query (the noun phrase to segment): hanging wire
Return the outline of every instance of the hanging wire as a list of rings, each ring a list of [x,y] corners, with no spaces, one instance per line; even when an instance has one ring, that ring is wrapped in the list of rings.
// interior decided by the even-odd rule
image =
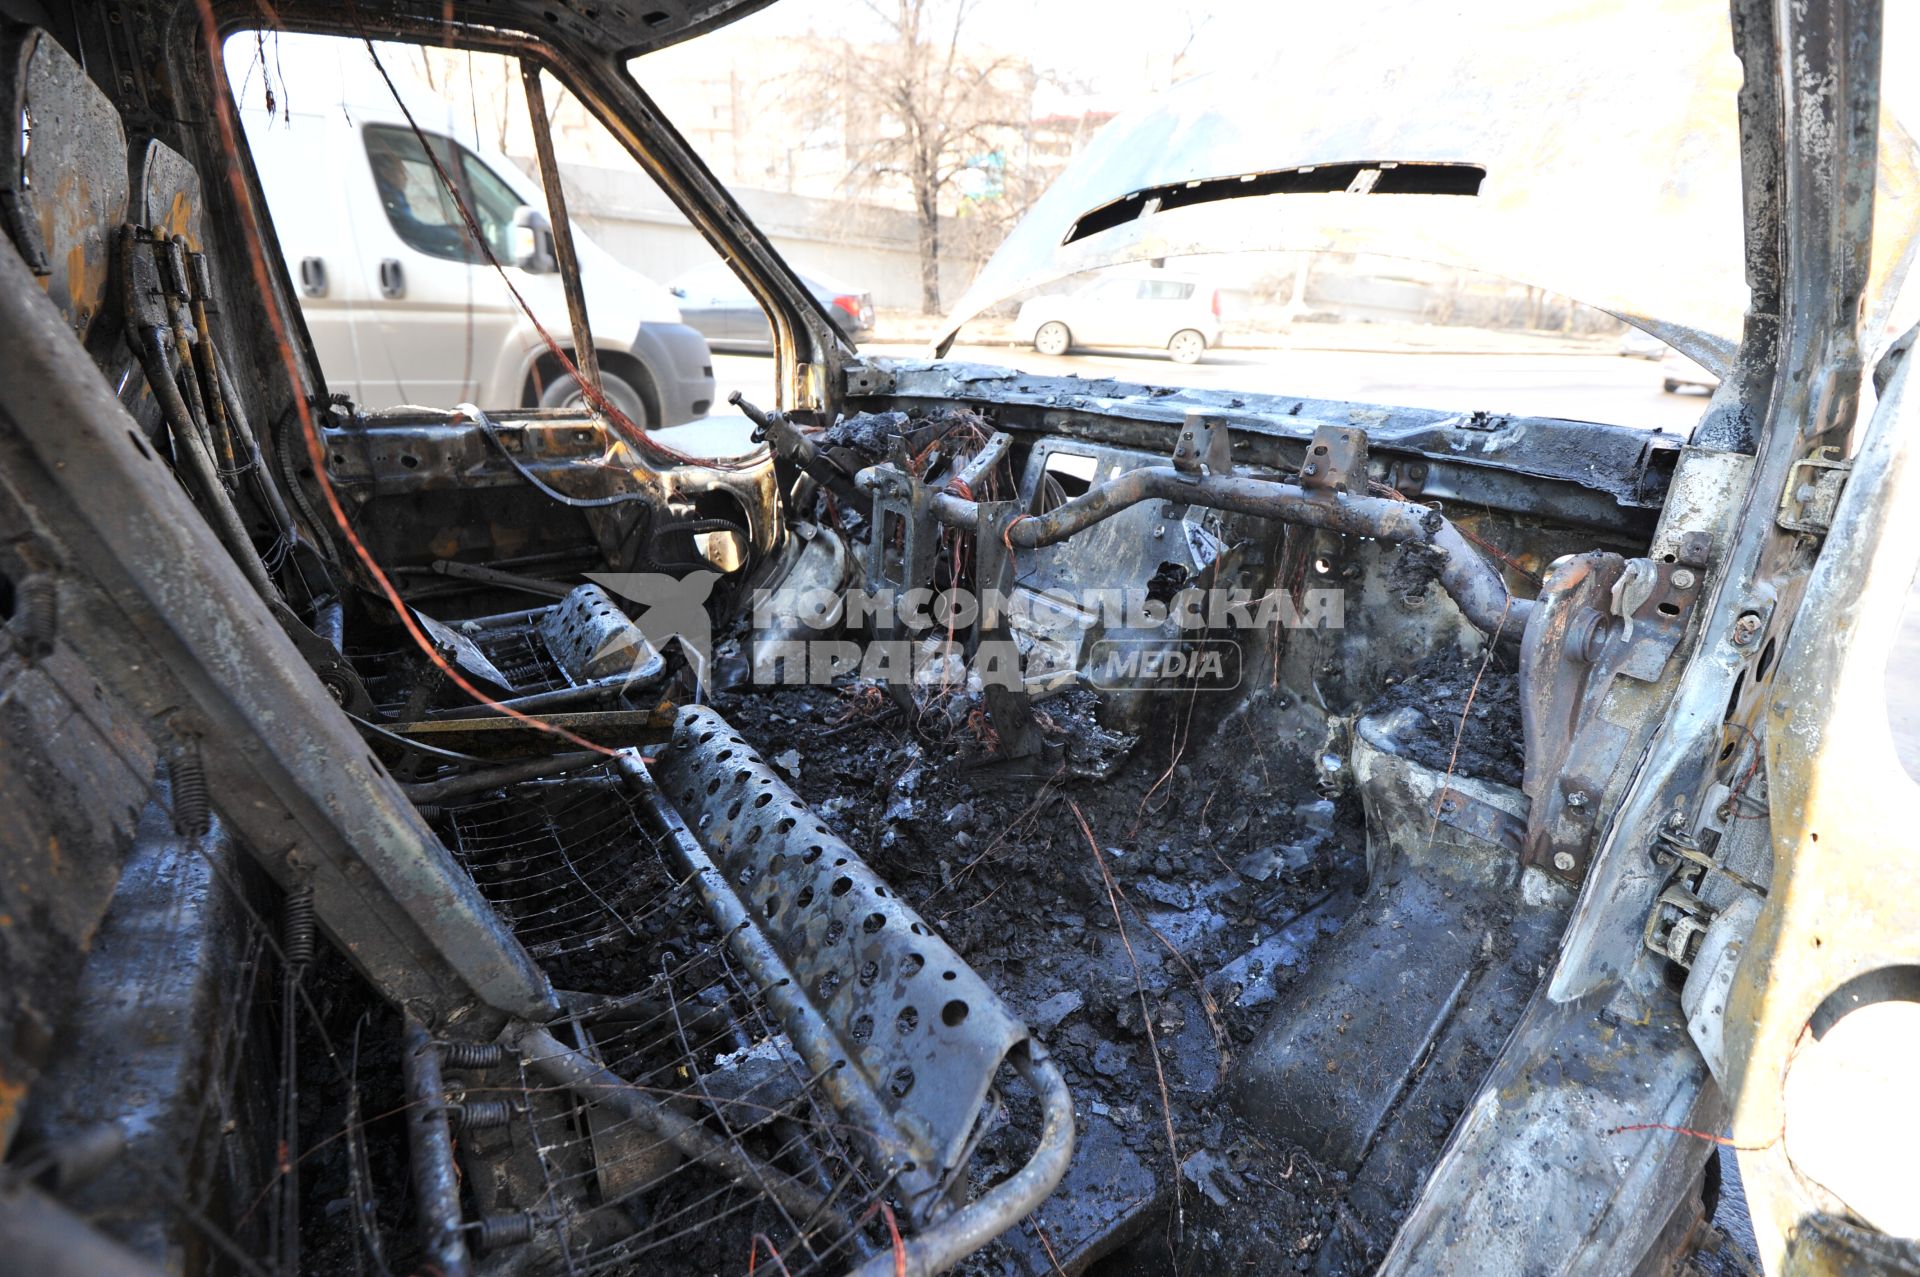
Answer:
[[[578,734],[495,700],[466,679],[437,649],[353,525],[328,474],[326,450],[309,403],[299,390],[304,383],[284,317],[274,299],[278,296],[265,255],[263,232],[246,188],[232,101],[228,93],[214,92],[215,113],[233,199],[244,224],[243,234],[257,290],[289,385],[294,391],[294,407],[306,446],[312,477],[338,530],[367,575],[395,613],[412,641],[442,674],[477,703],[580,748],[612,757],[619,752],[589,740]],[[211,68],[211,82],[218,85],[228,82],[212,0],[197,0]]]

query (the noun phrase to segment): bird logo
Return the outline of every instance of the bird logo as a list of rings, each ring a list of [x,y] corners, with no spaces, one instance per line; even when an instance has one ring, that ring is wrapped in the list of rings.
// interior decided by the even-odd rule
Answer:
[[[677,640],[690,661],[701,684],[705,685],[712,649],[712,621],[705,607],[720,573],[701,570],[677,577],[661,573],[588,573],[588,578],[622,599],[640,605],[643,610],[632,620],[654,651],[665,653],[668,644]]]

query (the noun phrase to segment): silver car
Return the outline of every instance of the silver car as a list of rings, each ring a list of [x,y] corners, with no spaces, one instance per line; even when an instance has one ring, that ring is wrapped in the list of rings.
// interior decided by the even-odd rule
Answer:
[[[704,335],[712,348],[769,353],[773,348],[771,327],[764,311],[736,274],[723,263],[716,262],[685,273],[670,282],[667,289],[679,304],[683,321]],[[799,277],[842,335],[856,342],[871,335],[874,325],[874,310],[871,293],[803,276]]]
[[[1074,347],[1163,348],[1176,363],[1196,364],[1208,349],[1220,344],[1220,292],[1196,277],[1153,271],[1108,274],[1074,291],[1045,293],[1021,304],[1014,326],[1014,334],[1029,338],[1037,352],[1061,356]]]

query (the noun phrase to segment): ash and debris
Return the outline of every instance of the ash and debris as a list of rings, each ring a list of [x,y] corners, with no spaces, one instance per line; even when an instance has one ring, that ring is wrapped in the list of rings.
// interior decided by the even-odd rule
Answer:
[[[880,413],[863,413],[842,419],[817,436],[816,443],[820,447],[848,448],[875,460],[885,459],[893,439],[906,431],[911,423],[908,414],[899,410]]]
[[[992,429],[990,422],[977,412],[962,407],[944,406],[921,412],[893,411],[857,414],[843,418],[817,436],[814,443],[821,448],[849,450],[873,461],[886,460],[896,439],[903,439],[910,452],[916,453],[956,431],[965,433],[969,442],[976,446],[986,440]]]
[[[1408,757],[1435,770],[1517,784],[1525,761],[1518,676],[1496,661],[1486,662],[1481,655],[1464,656],[1445,650],[1435,653],[1386,689],[1367,708],[1367,713],[1384,713],[1407,706],[1417,712],[1416,728],[1398,739]]]
[[[830,687],[736,687],[715,692],[714,705],[788,779],[800,796],[992,985],[1059,1061],[1075,1101],[1077,1145],[1066,1182],[1037,1212],[955,1270],[973,1277],[1041,1277],[1060,1259],[1075,1271],[1135,1277],[1209,1268],[1336,1275],[1370,1271],[1404,1206],[1242,1120],[1227,1101],[1233,1064],[1265,1028],[1282,990],[1362,903],[1365,835],[1357,797],[1322,792],[1321,739],[1306,739],[1284,693],[1259,692],[1220,707],[1170,713],[1138,737],[1102,726],[1094,693],[1067,690],[1035,705],[1042,732],[1055,747],[1041,765],[989,765],[979,717],[963,695],[903,711],[875,685],[846,682]],[[1371,709],[1417,706],[1428,724],[1415,748],[1424,761],[1445,767],[1468,692],[1480,676],[1455,768],[1510,780],[1519,774],[1514,678],[1469,656],[1434,657],[1383,692]],[[378,1191],[370,1198],[386,1236],[411,1237],[402,1123],[370,1120],[398,1108],[397,1098],[368,1088],[369,1078],[393,1076],[362,1059],[360,1096]],[[985,1125],[970,1167],[978,1189],[1017,1170],[1033,1152],[1041,1117],[1036,1099],[1015,1083]],[[303,1187],[311,1220],[344,1225],[368,1206],[351,1193],[344,1140],[314,1151]],[[749,1250],[751,1223],[727,1221],[689,1241],[686,1253],[656,1255],[665,1270],[720,1267]],[[598,951],[565,961],[553,973],[562,986],[587,991],[631,985],[615,954]],[[344,1087],[316,1082],[302,1103],[328,1109],[308,1129],[339,1129],[346,1119]],[[311,1252],[344,1259],[351,1231],[315,1229]],[[339,1011],[328,1016],[337,1052],[354,1038],[344,984]],[[392,1054],[397,1028],[361,1029],[362,1049]],[[1170,1154],[1152,1046],[1157,1038],[1176,1150]],[[1118,892],[1112,897],[1079,817],[1084,815]],[[697,917],[679,942],[694,949],[713,942]]]
[[[1132,1273],[1184,1271],[1195,1262],[1305,1272],[1339,1221],[1345,1178],[1263,1138],[1233,1115],[1224,1095],[1229,1066],[1265,1024],[1276,990],[1342,922],[1364,884],[1362,819],[1357,801],[1322,797],[1308,751],[1261,727],[1259,704],[1220,729],[1193,719],[1137,739],[1099,727],[1092,694],[1072,691],[1038,703],[1044,731],[1067,742],[1060,758],[1038,769],[980,766],[980,743],[959,714],[904,714],[870,688],[846,685],[723,693],[715,707],[787,775],[801,796],[1019,1012],[1061,1064],[1076,1101],[1078,1148],[1064,1188],[1029,1220],[961,1267],[970,1274],[1039,1274],[1097,1240],[1108,1264]],[[1037,1137],[1038,1106],[1016,1098],[982,1140],[973,1168],[983,1184],[1023,1164]],[[1173,1173],[1145,1015],[1152,1015],[1173,1114],[1185,1232],[1173,1237]],[[1100,866],[1075,813],[1076,804],[1098,842],[1116,886],[1139,980],[1122,941]]]
[[[1437,580],[1440,572],[1448,560],[1447,552],[1441,548],[1427,543],[1410,541],[1401,544],[1389,563],[1385,581],[1387,589],[1409,602],[1419,601]]]

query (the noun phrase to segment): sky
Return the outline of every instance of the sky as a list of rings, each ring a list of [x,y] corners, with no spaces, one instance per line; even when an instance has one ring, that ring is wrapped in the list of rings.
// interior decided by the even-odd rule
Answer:
[[[969,0],[968,36],[1029,56],[1037,67],[1125,104],[1135,100],[1146,69],[1164,64],[1183,49],[1189,71],[1228,68],[1255,58],[1267,60],[1293,46],[1311,46],[1332,28],[1347,28],[1357,21],[1393,22],[1397,11],[1430,23],[1437,9],[1453,11],[1463,29],[1480,39],[1495,31],[1512,0],[1320,0],[1207,0],[1186,4],[1161,0]],[[1888,104],[1909,131],[1920,137],[1920,0],[1886,0],[1883,90]],[[780,0],[744,22],[769,32],[799,30],[842,31],[859,22],[862,6],[857,0]],[[1698,0],[1724,12],[1725,0]],[[1643,4],[1648,0],[1617,0],[1624,4]],[[884,8],[891,0],[868,0]]]
[[[1250,34],[1265,38],[1279,35],[1275,11],[1294,7],[1310,14],[1315,8],[1292,0],[1217,0],[1195,5],[1135,0],[968,0],[965,39],[1028,56],[1037,67],[1103,91],[1122,93],[1137,91],[1143,65],[1166,62],[1184,48],[1212,64]],[[865,17],[861,0],[780,0],[740,24],[761,33],[810,30],[819,33],[854,33]],[[887,7],[892,0],[869,0],[869,5]]]

